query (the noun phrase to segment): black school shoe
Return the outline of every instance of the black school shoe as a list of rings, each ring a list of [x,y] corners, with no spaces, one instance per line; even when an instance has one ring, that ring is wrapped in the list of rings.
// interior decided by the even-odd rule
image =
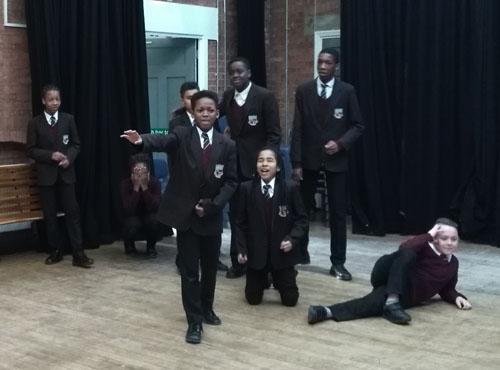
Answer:
[[[45,264],[50,265],[55,264],[63,260],[63,256],[61,251],[58,249],[54,251],[46,258],[45,263]]]
[[[310,305],[308,311],[308,323],[312,325],[319,322],[324,321],[328,319],[327,314],[327,312],[324,306],[314,306]]]
[[[92,258],[87,257],[83,251],[78,251],[80,252],[76,252],[73,256],[73,263],[72,261],[73,266],[85,268],[90,268],[94,261]]]
[[[203,317],[203,322],[209,325],[221,325],[222,321],[221,320],[215,313],[213,310],[209,310],[211,311],[206,312]]]
[[[332,266],[330,270],[330,275],[334,276],[338,279],[345,281],[349,281],[352,280],[352,276],[348,270],[347,270],[343,264],[336,264]]]
[[[405,312],[403,308],[399,302],[394,303],[390,304],[384,306],[382,316],[387,320],[393,323],[401,325],[408,325],[411,320],[411,316]]]
[[[246,273],[246,268],[238,268],[230,267],[226,274],[226,278],[231,279],[235,279],[244,276]]]
[[[193,344],[197,344],[201,343],[201,338],[203,329],[202,328],[202,324],[200,323],[190,323],[187,330],[185,339],[187,343]]]

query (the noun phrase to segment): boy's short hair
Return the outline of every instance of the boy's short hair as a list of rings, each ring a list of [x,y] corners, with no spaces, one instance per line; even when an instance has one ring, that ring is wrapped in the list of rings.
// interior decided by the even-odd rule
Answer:
[[[185,92],[189,90],[200,90],[198,83],[193,81],[189,81],[183,83],[180,88],[180,96],[183,97]]]
[[[43,99],[46,95],[48,91],[58,91],[60,95],[61,93],[60,89],[57,85],[53,84],[47,84],[43,86],[41,90],[41,96]]]
[[[337,49],[332,47],[330,47],[322,49],[318,55],[319,57],[319,54],[323,54],[324,53],[332,55],[334,60],[336,64],[339,63],[340,55]]]
[[[250,63],[248,59],[244,57],[242,57],[238,56],[233,58],[228,62],[227,66],[228,70],[229,68],[232,64],[236,62],[240,62],[244,64],[249,71],[251,68]]]
[[[194,109],[197,101],[203,98],[208,98],[214,101],[214,102],[217,108],[218,104],[218,96],[215,92],[208,90],[201,90],[194,94],[191,98],[191,103],[192,109]]]
[[[439,217],[435,222],[435,224],[440,224],[453,227],[456,229],[458,229],[458,224],[452,220],[448,218],[443,217]]]
[[[130,171],[132,171],[134,166],[138,164],[139,163],[143,163],[150,172],[151,170],[151,164],[150,157],[146,154],[142,153],[138,153],[130,157],[129,163],[129,167]]]

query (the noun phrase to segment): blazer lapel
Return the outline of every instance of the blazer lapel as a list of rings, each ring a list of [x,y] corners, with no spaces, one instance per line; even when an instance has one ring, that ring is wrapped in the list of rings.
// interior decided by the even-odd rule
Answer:
[[[341,90],[342,90],[341,86],[338,82],[338,79],[336,78],[333,86],[332,93],[330,100],[328,118],[332,117],[334,113],[334,109],[337,105],[341,94]]]
[[[213,172],[214,173],[216,165],[223,147],[223,139],[221,135],[213,129],[213,133],[211,150],[209,163],[205,170],[205,176],[208,180],[211,176]]]
[[[319,110],[319,97],[317,91],[317,79],[314,79],[307,87],[307,95],[312,107],[312,111],[314,112],[318,112]],[[319,122],[315,119],[312,120],[317,127],[321,128],[321,123]]]
[[[202,157],[202,151],[200,137],[196,128],[194,125],[191,130],[191,140],[188,152],[191,154],[191,160],[194,165],[193,167],[196,168],[198,176],[202,175],[203,172],[201,167]]]

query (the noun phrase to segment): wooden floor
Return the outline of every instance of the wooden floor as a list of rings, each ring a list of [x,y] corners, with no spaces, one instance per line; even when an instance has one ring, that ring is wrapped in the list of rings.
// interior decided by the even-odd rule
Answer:
[[[331,303],[366,294],[369,289],[367,277],[372,264],[364,266],[365,273],[356,275],[352,282],[338,281],[325,274],[323,269],[308,268],[300,271],[298,278],[300,297],[298,307],[290,308],[280,306],[277,291],[267,291],[262,306],[250,306],[245,303],[243,293],[244,279],[228,280],[220,273],[218,280],[215,309],[224,323],[219,327],[205,326],[202,345],[195,346],[184,343],[186,323],[180,299],[180,281],[173,264],[175,250],[173,246],[162,246],[157,260],[138,260],[126,257],[119,243],[88,252],[96,260],[95,267],[89,270],[72,267],[70,257],[53,267],[42,264],[45,256],[34,252],[4,256],[0,262],[0,368],[5,369],[322,369],[374,369],[378,368],[447,369],[500,369],[500,299],[497,288],[479,287],[464,292],[474,304],[472,312],[461,311],[446,303],[438,302],[410,310],[413,320],[409,327],[401,327],[378,318],[339,323],[331,321],[311,326],[305,321],[308,304]],[[495,253],[496,265],[500,268],[500,255]],[[475,274],[482,274],[480,267]]]

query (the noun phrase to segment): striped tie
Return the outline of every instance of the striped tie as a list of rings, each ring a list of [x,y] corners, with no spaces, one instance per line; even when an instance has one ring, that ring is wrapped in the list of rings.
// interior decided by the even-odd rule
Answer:
[[[266,184],[264,185],[263,186],[263,193],[266,199],[269,199],[270,197],[270,193],[271,185],[267,184]]]
[[[201,135],[203,140],[203,147],[202,147],[204,151],[210,144],[209,137],[207,133],[205,132],[204,131]]]
[[[53,126],[56,124],[56,120],[54,116],[52,114],[50,117],[50,125]]]
[[[322,88],[320,96],[322,99],[326,99],[327,98],[326,96],[326,92],[327,84],[323,84],[322,82],[321,86]]]

